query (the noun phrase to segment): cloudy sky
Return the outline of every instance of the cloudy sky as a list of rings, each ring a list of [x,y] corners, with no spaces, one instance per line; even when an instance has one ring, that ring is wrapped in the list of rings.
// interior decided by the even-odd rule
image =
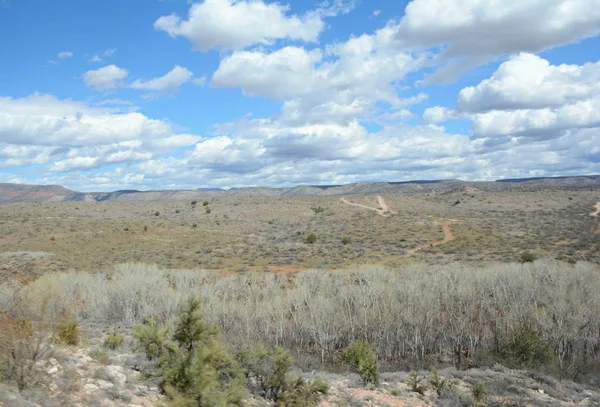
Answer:
[[[600,0],[281,0],[205,0],[194,3],[184,0],[0,0],[0,182],[59,184],[81,191],[127,189],[269,186],[459,178],[469,180],[600,173]]]

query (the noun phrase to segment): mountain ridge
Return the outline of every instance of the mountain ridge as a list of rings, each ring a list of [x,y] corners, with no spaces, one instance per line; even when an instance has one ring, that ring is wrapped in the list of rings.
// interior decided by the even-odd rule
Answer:
[[[294,197],[362,195],[427,193],[444,192],[465,188],[474,188],[478,190],[491,192],[505,190],[515,190],[522,191],[546,189],[600,189],[600,175],[583,175],[577,176],[542,177],[505,179],[490,181],[464,181],[459,179],[439,180],[422,180],[379,182],[366,182],[335,185],[315,185],[303,184],[292,187],[270,187],[258,186],[227,189],[213,188],[206,188],[175,190],[118,190],[110,192],[78,192],[59,185],[39,185],[0,183],[0,203],[62,202],[144,201],[167,200],[190,200],[209,197],[226,196],[279,196]]]

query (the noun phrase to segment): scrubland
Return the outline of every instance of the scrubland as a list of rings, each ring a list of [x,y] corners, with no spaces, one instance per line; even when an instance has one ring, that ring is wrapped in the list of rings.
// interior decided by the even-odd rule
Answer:
[[[592,263],[569,264],[552,260],[540,260],[526,264],[499,264],[482,267],[460,264],[438,266],[415,264],[396,269],[381,267],[364,267],[335,271],[315,270],[298,273],[244,272],[226,274],[195,270],[170,270],[142,264],[122,264],[109,271],[96,273],[72,272],[48,274],[27,285],[9,281],[0,286],[0,306],[14,317],[22,315],[47,327],[48,332],[55,332],[57,323],[66,319],[78,322],[91,350],[105,342],[108,335],[122,334],[133,347],[132,328],[144,321],[153,321],[160,326],[174,326],[180,311],[192,296],[201,299],[200,309],[204,323],[218,328],[223,345],[230,350],[260,345],[272,350],[280,346],[294,356],[294,365],[301,376],[317,371],[332,383],[330,400],[349,400],[358,394],[359,382],[349,385],[337,375],[353,370],[342,362],[343,350],[357,340],[366,341],[374,349],[381,372],[416,371],[424,387],[421,396],[407,375],[383,374],[384,388],[365,388],[375,399],[412,400],[408,405],[471,405],[477,375],[487,384],[488,405],[518,405],[519,398],[554,397],[539,405],[556,405],[577,399],[582,403],[600,403],[597,390],[600,367],[600,269]],[[446,378],[455,380],[455,390],[442,397],[436,393],[425,370],[440,368]],[[534,388],[517,390],[517,382],[526,377]],[[504,386],[491,379],[505,377]],[[539,372],[529,376],[526,370]],[[143,366],[139,361],[129,365]]]

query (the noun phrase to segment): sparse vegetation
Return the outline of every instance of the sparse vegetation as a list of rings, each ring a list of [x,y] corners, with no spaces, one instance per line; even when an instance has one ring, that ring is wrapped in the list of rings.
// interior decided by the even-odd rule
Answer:
[[[539,258],[535,253],[529,252],[524,252],[520,254],[520,258],[522,262],[527,263],[531,263],[538,259]]]
[[[306,237],[305,242],[308,244],[312,244],[316,243],[316,242],[318,238],[317,237],[314,233],[311,233]]]
[[[414,371],[409,374],[407,381],[407,385],[409,386],[409,389],[413,392],[423,395],[425,391],[425,387],[422,383],[422,378],[419,374],[418,372]]]
[[[120,347],[123,343],[125,339],[125,336],[115,331],[115,332],[112,333],[108,335],[104,342],[104,346],[109,349],[114,350],[115,350]]]
[[[56,327],[56,334],[58,342],[63,344],[70,345],[77,345],[79,342],[79,326],[77,322],[73,320],[66,320],[58,323]]]
[[[347,245],[352,243],[352,239],[350,237],[346,236],[345,236],[341,238],[341,242],[343,245]]]

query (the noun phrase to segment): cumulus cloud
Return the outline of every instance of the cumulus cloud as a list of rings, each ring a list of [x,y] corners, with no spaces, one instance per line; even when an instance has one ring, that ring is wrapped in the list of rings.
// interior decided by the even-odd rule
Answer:
[[[460,91],[457,103],[457,109],[464,112],[479,112],[491,110],[533,109],[551,107],[558,107],[571,103],[588,99],[600,94],[600,61],[583,65],[551,65],[547,60],[532,54],[522,53],[503,63],[491,77],[474,86],[468,87]]]
[[[109,109],[91,107],[85,103],[68,100],[61,100],[49,95],[35,94],[25,98],[16,99],[4,97],[0,98],[0,160],[4,166],[16,166],[52,163],[49,171],[69,171],[79,169],[97,168],[108,163],[133,162],[144,160],[184,147],[194,145],[201,137],[189,134],[176,134],[169,123],[159,120],[151,119],[140,113],[115,113]]]
[[[155,92],[161,94],[173,94],[178,90],[180,86],[191,80],[193,76],[192,72],[186,68],[183,68],[177,65],[170,71],[164,75],[147,81],[137,80],[129,85],[130,88]]]
[[[396,37],[401,47],[443,47],[442,58],[445,62],[440,69],[428,78],[429,82],[452,82],[466,71],[501,56],[515,54],[521,52],[535,52],[593,37],[600,33],[600,0],[553,0],[497,1],[491,3],[479,0],[412,0],[406,7],[405,14],[398,25]]]
[[[113,64],[95,70],[91,70],[84,73],[83,78],[86,85],[97,90],[107,90],[114,89],[122,85],[123,81],[128,75],[128,71]]]
[[[536,52],[559,45],[571,43],[583,38],[593,37],[600,33],[600,0],[540,0],[518,1],[497,1],[492,4],[482,0],[413,0],[408,4],[398,29],[398,39],[405,44],[425,46],[446,45],[445,55],[453,57],[480,55],[499,56],[523,51]]]
[[[487,144],[497,146],[515,141],[522,143],[524,139],[535,140],[546,140],[557,139],[573,134],[583,129],[594,129],[600,133],[600,62],[592,62],[582,65],[552,65],[546,60],[533,54],[521,53],[501,64],[491,77],[474,86],[466,87],[459,92],[455,110],[438,106],[425,110],[424,118],[432,122],[441,122],[456,117],[466,118],[472,122],[473,137],[488,139]]]
[[[268,44],[273,41],[282,39],[299,40],[306,42],[315,42],[325,27],[323,20],[324,12],[312,11],[300,16],[289,13],[289,8],[278,3],[268,3],[261,0],[206,0],[200,3],[193,4],[190,8],[186,20],[174,14],[160,17],[154,24],[155,29],[167,32],[171,37],[181,36],[191,41],[194,45],[194,49],[205,51],[212,49],[241,49],[254,44]],[[341,12],[346,11],[340,1],[336,1],[333,8],[328,11]]]
[[[260,51],[237,51],[223,59],[212,79],[212,85],[219,87],[240,87],[245,94],[266,97],[284,101],[283,113],[290,120],[315,120],[328,116],[330,120],[342,121],[368,113],[375,104],[384,104],[393,112],[385,111],[387,116],[405,106],[405,101],[399,95],[399,84],[407,74],[418,70],[428,63],[428,56],[399,51],[394,47],[393,27],[387,26],[370,35],[366,34],[359,37],[352,37],[348,41],[327,47],[323,50],[307,50],[301,47],[289,46],[272,52]]]

